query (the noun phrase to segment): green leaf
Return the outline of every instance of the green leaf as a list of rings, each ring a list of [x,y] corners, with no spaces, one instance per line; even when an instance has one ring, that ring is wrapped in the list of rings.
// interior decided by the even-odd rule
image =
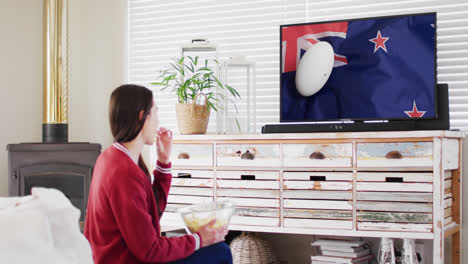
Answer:
[[[236,113],[238,113],[238,109],[236,104],[231,98],[230,100],[234,107],[236,111]]]
[[[235,118],[236,123],[238,128],[238,131],[241,132],[241,129],[240,124],[237,118]]]
[[[214,73],[215,72],[211,69],[205,66],[206,67],[202,67],[197,70],[199,71],[206,71]]]
[[[212,108],[216,113],[218,110],[214,104],[211,102],[209,100],[207,104],[209,105],[209,108]]]

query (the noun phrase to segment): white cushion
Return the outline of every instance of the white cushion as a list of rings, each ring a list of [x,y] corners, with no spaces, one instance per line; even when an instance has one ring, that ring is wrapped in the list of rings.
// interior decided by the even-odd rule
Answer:
[[[20,264],[25,263],[42,263],[46,264],[55,263],[76,263],[82,264],[93,263],[91,249],[90,245],[79,229],[79,224],[80,210],[74,207],[64,194],[55,189],[37,188],[32,188],[32,195],[23,197],[16,197],[0,198],[0,262]]]

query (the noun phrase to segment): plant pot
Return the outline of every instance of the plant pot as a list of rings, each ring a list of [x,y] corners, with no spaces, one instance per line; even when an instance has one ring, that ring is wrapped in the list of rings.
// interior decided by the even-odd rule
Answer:
[[[205,94],[198,94],[194,99],[191,104],[180,103],[176,104],[176,110],[178,129],[181,134],[205,134],[207,129],[208,122],[210,114],[210,109],[208,108],[207,99]],[[205,96],[205,104],[201,105],[195,103],[200,95]]]

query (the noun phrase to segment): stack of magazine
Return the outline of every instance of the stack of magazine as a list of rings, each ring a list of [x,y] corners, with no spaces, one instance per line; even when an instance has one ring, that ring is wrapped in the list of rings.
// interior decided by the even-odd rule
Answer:
[[[373,257],[371,253],[370,249],[366,241],[354,240],[346,240],[324,239],[319,239],[310,245],[320,247],[321,255],[311,256],[312,264],[328,264],[332,263],[359,264],[365,264],[370,263]]]

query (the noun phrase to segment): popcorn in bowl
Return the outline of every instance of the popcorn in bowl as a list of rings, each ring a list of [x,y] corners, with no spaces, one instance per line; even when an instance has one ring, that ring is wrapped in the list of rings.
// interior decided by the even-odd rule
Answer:
[[[199,231],[201,227],[207,224],[214,219],[217,221],[210,228],[216,229],[226,227],[229,225],[230,219],[233,213],[234,209],[234,204],[231,202],[224,201],[226,202],[215,202],[192,205],[185,207],[181,208],[178,210],[186,226],[186,229],[189,234],[195,233]]]

